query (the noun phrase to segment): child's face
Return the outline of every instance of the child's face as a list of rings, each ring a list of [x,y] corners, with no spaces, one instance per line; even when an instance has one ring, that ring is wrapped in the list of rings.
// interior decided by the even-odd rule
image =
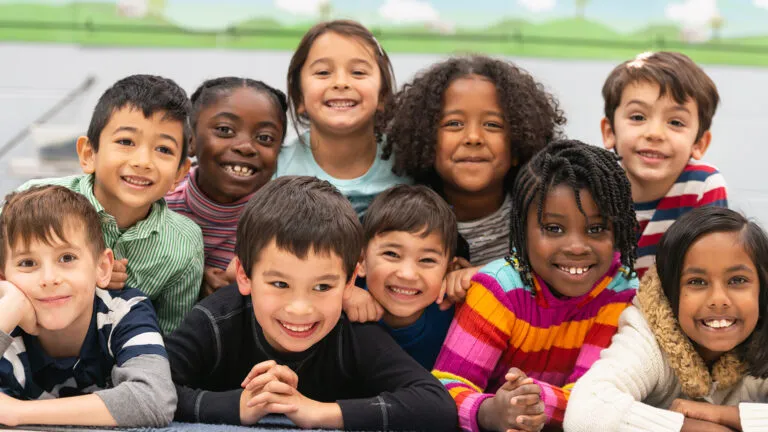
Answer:
[[[512,157],[507,138],[507,126],[504,121],[503,112],[498,102],[496,87],[491,81],[474,75],[454,80],[445,91],[442,114],[438,128],[435,167],[446,188],[465,193],[502,195],[504,178],[511,167]]]
[[[738,233],[719,232],[703,236],[695,241],[688,250],[684,259],[680,282],[680,294],[678,318],[683,331],[694,343],[705,361],[713,361],[743,342],[755,329],[759,315],[759,283],[757,270],[750,256],[743,248]]]
[[[204,109],[199,114],[191,153],[197,156],[199,164],[197,172],[197,184],[208,197],[219,203],[232,203],[256,191],[269,181],[276,168],[276,162],[283,136],[283,124],[278,110],[270,96],[250,88],[239,88]]]
[[[660,98],[660,85],[643,82],[627,85],[623,92],[620,104],[615,112],[613,129],[605,118],[601,124],[604,144],[606,148],[615,150],[622,159],[622,163],[634,187],[652,184],[662,184],[670,188],[691,158],[698,159],[703,157],[711,139],[711,134],[708,130],[697,142],[696,137],[699,129],[698,108],[697,103],[691,97],[683,105],[676,103],[669,93]]]
[[[35,311],[39,327],[51,331],[57,331],[73,328],[87,328],[90,323],[93,307],[95,287],[107,287],[111,275],[113,259],[111,250],[107,249],[95,257],[84,230],[73,229],[72,224],[65,224],[64,236],[66,240],[60,239],[52,232],[51,245],[38,239],[33,239],[27,249],[19,239],[12,247],[6,246],[6,262],[4,268],[4,278],[17,286],[29,299]]]
[[[527,215],[527,242],[529,262],[534,272],[547,282],[550,288],[567,297],[577,297],[588,293],[610,268],[614,253],[614,236],[612,224],[602,216],[590,193],[584,189],[579,190],[580,199],[586,218],[578,209],[573,189],[567,185],[558,185],[549,191],[543,203],[541,226],[537,220],[536,198],[529,207]]]
[[[384,321],[392,327],[403,327],[411,324],[417,320],[425,308],[436,301],[449,263],[449,259],[440,233],[434,232],[423,238],[423,233],[412,233],[401,231],[392,231],[376,235],[366,247],[364,261],[361,267],[361,276],[365,276],[368,290],[386,311]]]
[[[309,116],[312,126],[322,131],[334,133],[349,133],[373,126],[374,116],[379,106],[379,94],[381,86],[381,74],[372,49],[356,38],[343,36],[333,32],[326,32],[314,41],[301,71],[301,85],[303,100],[298,108],[298,112],[305,112]]]
[[[251,277],[247,277],[241,263],[237,262],[237,281],[241,295],[251,295],[255,317],[262,329],[265,337],[272,347],[281,352],[303,352],[322,340],[336,325],[341,315],[344,291],[353,285],[354,277],[348,282],[341,257],[333,253],[327,254],[318,254],[311,250],[305,259],[301,259],[287,250],[279,249],[274,240],[260,252],[258,259],[252,268]]]
[[[124,213],[148,212],[152,204],[169,192],[175,183],[183,178],[189,166],[187,160],[180,168],[179,163],[184,142],[182,122],[164,119],[165,112],[156,112],[148,118],[143,115],[142,111],[127,106],[115,111],[100,134],[99,149],[97,153],[83,136],[78,142],[78,151],[84,172],[88,174],[95,173],[94,194],[102,205],[114,213]]]

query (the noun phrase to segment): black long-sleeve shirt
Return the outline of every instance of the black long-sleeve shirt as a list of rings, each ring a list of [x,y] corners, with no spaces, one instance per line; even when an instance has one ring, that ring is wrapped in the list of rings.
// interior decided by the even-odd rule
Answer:
[[[234,285],[219,290],[194,307],[177,330],[166,339],[166,346],[179,399],[175,420],[192,422],[240,424],[239,403],[242,390],[240,384],[255,364],[270,359],[289,367],[298,375],[298,391],[308,398],[322,402],[336,402],[340,406],[345,430],[456,430],[457,414],[454,402],[440,382],[408,355],[376,323],[364,324],[350,323],[344,315],[328,335],[307,351],[300,353],[279,353],[268,344],[254,316],[250,296],[242,296]]]

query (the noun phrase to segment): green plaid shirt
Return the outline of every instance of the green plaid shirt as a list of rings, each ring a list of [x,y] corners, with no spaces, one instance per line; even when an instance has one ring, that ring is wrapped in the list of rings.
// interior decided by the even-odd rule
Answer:
[[[59,185],[84,195],[92,204],[99,214],[106,246],[112,249],[116,259],[126,258],[128,262],[126,286],[137,288],[149,296],[157,312],[161,329],[167,334],[175,329],[197,300],[203,276],[204,245],[200,227],[186,217],[169,210],[163,198],[155,202],[148,216],[123,232],[118,228],[115,218],[106,212],[93,193],[94,175],[77,175],[67,177],[32,180],[21,186],[19,190],[41,185]]]

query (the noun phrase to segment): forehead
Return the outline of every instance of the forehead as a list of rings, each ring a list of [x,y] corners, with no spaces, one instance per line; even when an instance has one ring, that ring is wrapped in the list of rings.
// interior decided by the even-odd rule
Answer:
[[[542,209],[542,213],[557,213],[569,217],[574,217],[583,220],[584,216],[578,209],[574,190],[569,184],[560,184],[550,189],[544,199]],[[578,189],[580,201],[582,208],[587,215],[601,215],[598,206],[589,190],[585,188]],[[536,202],[538,200],[534,199],[528,209],[529,220],[536,220],[537,210]]]
[[[680,104],[672,98],[671,90],[667,89],[663,96],[661,94],[661,86],[657,83],[651,81],[641,80],[631,82],[624,87],[621,98],[621,105],[625,105],[633,101],[640,101],[648,105],[665,106],[679,106]],[[690,109],[693,113],[697,111],[697,103],[692,97],[688,96],[683,105]]]
[[[375,65],[376,63],[373,48],[363,41],[360,37],[343,35],[332,31],[328,31],[316,38],[312,44],[305,64],[307,66],[320,59],[332,62],[346,63],[355,60],[363,60]]]
[[[272,97],[264,92],[248,87],[238,87],[222,95],[217,99],[202,110],[200,116],[213,116],[225,112],[234,114],[244,119],[253,120],[254,122],[271,121],[278,124],[282,124],[280,113]]]
[[[8,239],[9,243],[5,246],[13,253],[34,253],[45,249],[72,248],[86,249],[90,244],[84,230],[78,227],[79,220],[74,220],[70,217],[63,225],[63,238],[60,238],[50,227],[44,238],[35,234],[25,239],[19,234],[16,238]]]
[[[444,93],[444,102],[446,106],[455,105],[459,105],[464,106],[468,103],[476,102],[481,105],[498,109],[499,105],[498,101],[498,97],[495,84],[486,78],[476,75],[463,76],[452,81]]]
[[[167,111],[158,111],[145,118],[143,111],[131,105],[127,105],[113,111],[108,121],[103,130],[102,134],[108,134],[112,133],[119,128],[127,127],[136,129],[137,132],[145,135],[152,136],[163,134],[174,137],[178,143],[183,143],[183,122],[167,117]]]
[[[278,247],[274,240],[264,247],[260,252],[257,260],[254,265],[254,269],[260,272],[264,272],[272,270],[276,270],[287,274],[306,277],[319,274],[337,273],[344,277],[345,273],[342,257],[332,251],[324,252],[315,250],[311,247],[305,257],[300,257],[289,250]]]
[[[406,248],[419,249],[434,249],[442,251],[447,250],[445,242],[441,234],[437,229],[425,235],[426,231],[422,230],[414,233],[403,231],[390,231],[377,234],[370,243],[378,246],[389,245],[393,245]]]
[[[692,266],[710,268],[729,268],[739,264],[748,266],[754,270],[755,266],[750,255],[745,248],[738,232],[716,232],[701,236],[689,247],[684,259],[684,267]]]

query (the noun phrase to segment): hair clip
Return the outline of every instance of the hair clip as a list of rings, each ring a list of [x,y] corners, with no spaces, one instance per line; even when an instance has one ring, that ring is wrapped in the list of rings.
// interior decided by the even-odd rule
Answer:
[[[372,38],[376,45],[379,53],[381,57],[384,57],[384,52],[379,42],[376,37],[372,35]]]

